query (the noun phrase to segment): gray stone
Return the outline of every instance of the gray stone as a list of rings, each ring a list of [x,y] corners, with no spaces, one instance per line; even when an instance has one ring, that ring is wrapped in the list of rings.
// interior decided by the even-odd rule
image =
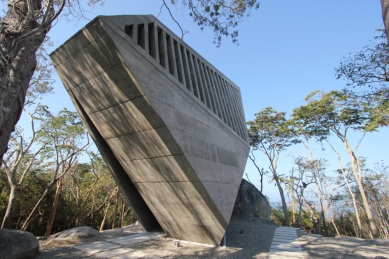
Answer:
[[[271,211],[270,204],[266,198],[255,186],[244,179],[242,179],[239,190],[236,200],[233,212],[233,217],[246,218],[250,219],[252,216],[267,219],[269,219]]]
[[[54,65],[64,85],[121,191],[144,230],[150,231],[161,227],[169,237],[198,243],[218,245],[228,226],[249,152],[249,146],[240,89],[224,75],[153,16],[149,15],[125,15],[121,16],[98,16],[85,27],[50,55]]]
[[[21,231],[18,230],[0,229],[0,259],[20,259],[35,258],[39,253],[39,243],[37,239],[34,235],[29,232]]]
[[[49,240],[56,241],[64,241],[71,242],[76,240],[77,239],[83,239],[95,237],[99,235],[99,231],[87,226],[80,226],[82,227],[78,227],[70,229],[50,235],[47,239]]]

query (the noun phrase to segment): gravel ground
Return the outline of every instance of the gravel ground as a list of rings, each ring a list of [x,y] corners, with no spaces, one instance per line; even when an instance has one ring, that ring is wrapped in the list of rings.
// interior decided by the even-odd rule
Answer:
[[[387,258],[389,259],[389,240],[379,239],[372,240],[370,239],[362,239],[354,237],[344,237],[334,238],[320,237],[304,234],[299,239],[301,246],[306,258],[335,259],[339,258],[345,259],[350,258],[354,259],[367,258],[375,258],[381,256],[382,259]]]
[[[181,243],[179,247],[175,247],[173,241],[167,238],[160,238],[127,246],[137,251],[141,251],[150,255],[162,258],[263,258],[267,258],[276,226],[272,225],[267,225],[268,221],[261,219],[256,219],[252,221],[244,220],[232,220],[227,230],[227,248],[219,247],[213,248],[191,244]],[[141,226],[129,226],[123,228],[110,230],[102,232],[98,237],[85,240],[74,240],[73,244],[44,241],[40,241],[40,253],[36,259],[60,258],[69,259],[96,258],[72,247],[76,244],[83,244],[115,238],[128,235],[142,232]]]

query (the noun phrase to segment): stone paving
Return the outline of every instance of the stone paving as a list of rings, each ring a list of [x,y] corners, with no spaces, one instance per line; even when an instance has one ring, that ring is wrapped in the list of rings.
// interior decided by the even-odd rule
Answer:
[[[136,234],[109,240],[105,241],[101,241],[83,245],[75,246],[74,248],[85,252],[98,258],[124,259],[136,259],[140,258],[145,259],[158,259],[158,257],[150,256],[147,254],[140,251],[136,251],[133,249],[126,247],[125,246],[165,236],[165,233],[161,232],[148,232],[144,233]]]
[[[298,240],[297,232],[297,228],[285,227],[278,227],[275,232],[272,243],[269,253],[269,259],[273,259],[296,258],[304,258],[300,244]]]

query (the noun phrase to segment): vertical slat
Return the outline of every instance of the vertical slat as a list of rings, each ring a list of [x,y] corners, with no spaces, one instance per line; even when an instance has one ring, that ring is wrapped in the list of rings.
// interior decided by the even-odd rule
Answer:
[[[169,65],[170,65],[168,61],[169,61],[168,58],[168,54],[166,42],[166,35],[165,31],[162,31],[162,38],[164,43],[163,45],[164,61],[165,59],[166,68],[169,69]]]
[[[238,129],[238,135],[239,135],[243,138],[244,133],[242,127],[242,121],[241,119],[239,105],[237,99],[235,90],[233,86],[231,84],[230,86],[230,90],[232,98],[233,103],[234,101],[235,113]]]
[[[145,49],[145,31],[144,24],[139,24],[138,27],[138,37],[137,41],[138,45],[144,49]]]
[[[223,114],[223,121],[227,124],[228,124],[228,120],[226,112],[227,111],[226,108],[225,99],[222,92],[221,87],[220,81],[216,72],[213,72],[214,76],[216,90],[220,101],[222,116]]]
[[[183,66],[182,62],[181,51],[179,47],[179,45],[176,40],[173,40],[173,45],[175,54],[175,58],[176,62],[177,72],[178,79],[183,85],[184,83]]]
[[[156,50],[155,52],[156,47],[155,36],[154,23],[150,23],[147,25],[148,31],[147,30],[148,34],[147,32],[148,38],[147,36],[148,42],[148,51],[149,55],[156,59]]]
[[[149,52],[149,34],[148,32],[149,28],[147,23],[146,23],[143,25],[144,29],[144,49],[148,54]]]
[[[217,113],[217,114],[223,121],[223,115],[222,115],[220,103],[218,94],[216,90],[216,83],[214,78],[213,71],[208,67],[206,67],[206,71],[210,81],[211,89],[215,102]]]
[[[168,68],[167,52],[166,41],[166,37],[165,33],[162,29],[158,27],[158,39],[159,51],[160,63],[163,67]]]
[[[155,44],[155,49],[154,47],[155,53],[155,58],[158,64],[159,63],[160,63],[159,47],[158,36],[158,29],[157,25],[153,23],[153,37]]]
[[[237,88],[235,91],[236,91],[237,99],[239,106],[240,115],[243,127],[244,134],[243,138],[246,140],[248,140],[248,138],[246,124],[243,108],[242,100],[240,92]]]
[[[133,26],[133,37],[132,37],[135,42],[137,43],[138,41],[138,26],[139,25],[135,24]]]
[[[169,66],[169,72],[175,77],[177,77],[177,71],[175,59],[175,55],[173,47],[173,41],[172,37],[168,34],[166,34],[166,42],[168,58]]]
[[[185,85],[189,91],[193,92],[192,80],[190,71],[188,62],[187,55],[185,48],[181,45],[180,46],[181,54],[184,71],[185,79]]]
[[[224,79],[225,78],[221,78],[222,86],[223,91],[225,95],[227,106],[228,115],[230,122],[230,126],[235,132],[236,130],[236,128],[233,116],[233,114],[231,106],[231,101],[229,97],[229,95],[227,89],[226,83]]]
[[[187,50],[186,52],[191,75],[193,88],[193,92],[196,97],[200,99],[198,86],[196,73],[195,70],[195,66],[194,66],[192,57],[191,53]]]
[[[125,33],[133,39],[133,33],[134,25],[132,24],[133,25],[129,25],[125,26]]]
[[[236,114],[236,109],[233,101],[232,96],[230,85],[227,81],[224,81],[225,83],[226,90],[230,105],[230,110],[235,132],[239,134],[238,130],[238,126]]]
[[[226,124],[228,124],[231,128],[232,126],[232,122],[231,124],[230,118],[228,106],[228,102],[225,94],[223,86],[222,81],[219,75],[217,74],[216,73],[216,78],[218,83],[219,89],[220,95],[221,93],[221,98],[223,105],[223,111],[225,116],[225,120]]]
[[[195,70],[197,81],[198,88],[199,92],[200,99],[203,103],[207,105],[206,100],[204,96],[203,86],[201,80],[199,68],[197,60],[197,59],[192,53],[192,58]]]
[[[209,95],[208,91],[209,87],[205,78],[205,75],[203,67],[203,63],[198,59],[197,60],[200,71],[200,74],[203,84],[204,95],[206,100],[206,106],[212,110],[212,106]]]
[[[212,108],[212,109],[215,114],[219,113],[217,111],[216,102],[212,88],[213,86],[209,76],[208,69],[207,71],[208,67],[203,63],[202,62],[203,70],[208,87],[208,92]]]

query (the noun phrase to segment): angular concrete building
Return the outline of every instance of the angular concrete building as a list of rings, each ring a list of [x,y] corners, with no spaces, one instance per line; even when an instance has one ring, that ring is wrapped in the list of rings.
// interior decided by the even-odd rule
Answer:
[[[238,87],[154,17],[150,15],[99,16],[51,54],[52,61],[73,102],[94,140],[121,190],[144,229],[148,231],[161,227],[170,237],[196,242],[219,245],[229,223],[249,151],[241,95]]]

